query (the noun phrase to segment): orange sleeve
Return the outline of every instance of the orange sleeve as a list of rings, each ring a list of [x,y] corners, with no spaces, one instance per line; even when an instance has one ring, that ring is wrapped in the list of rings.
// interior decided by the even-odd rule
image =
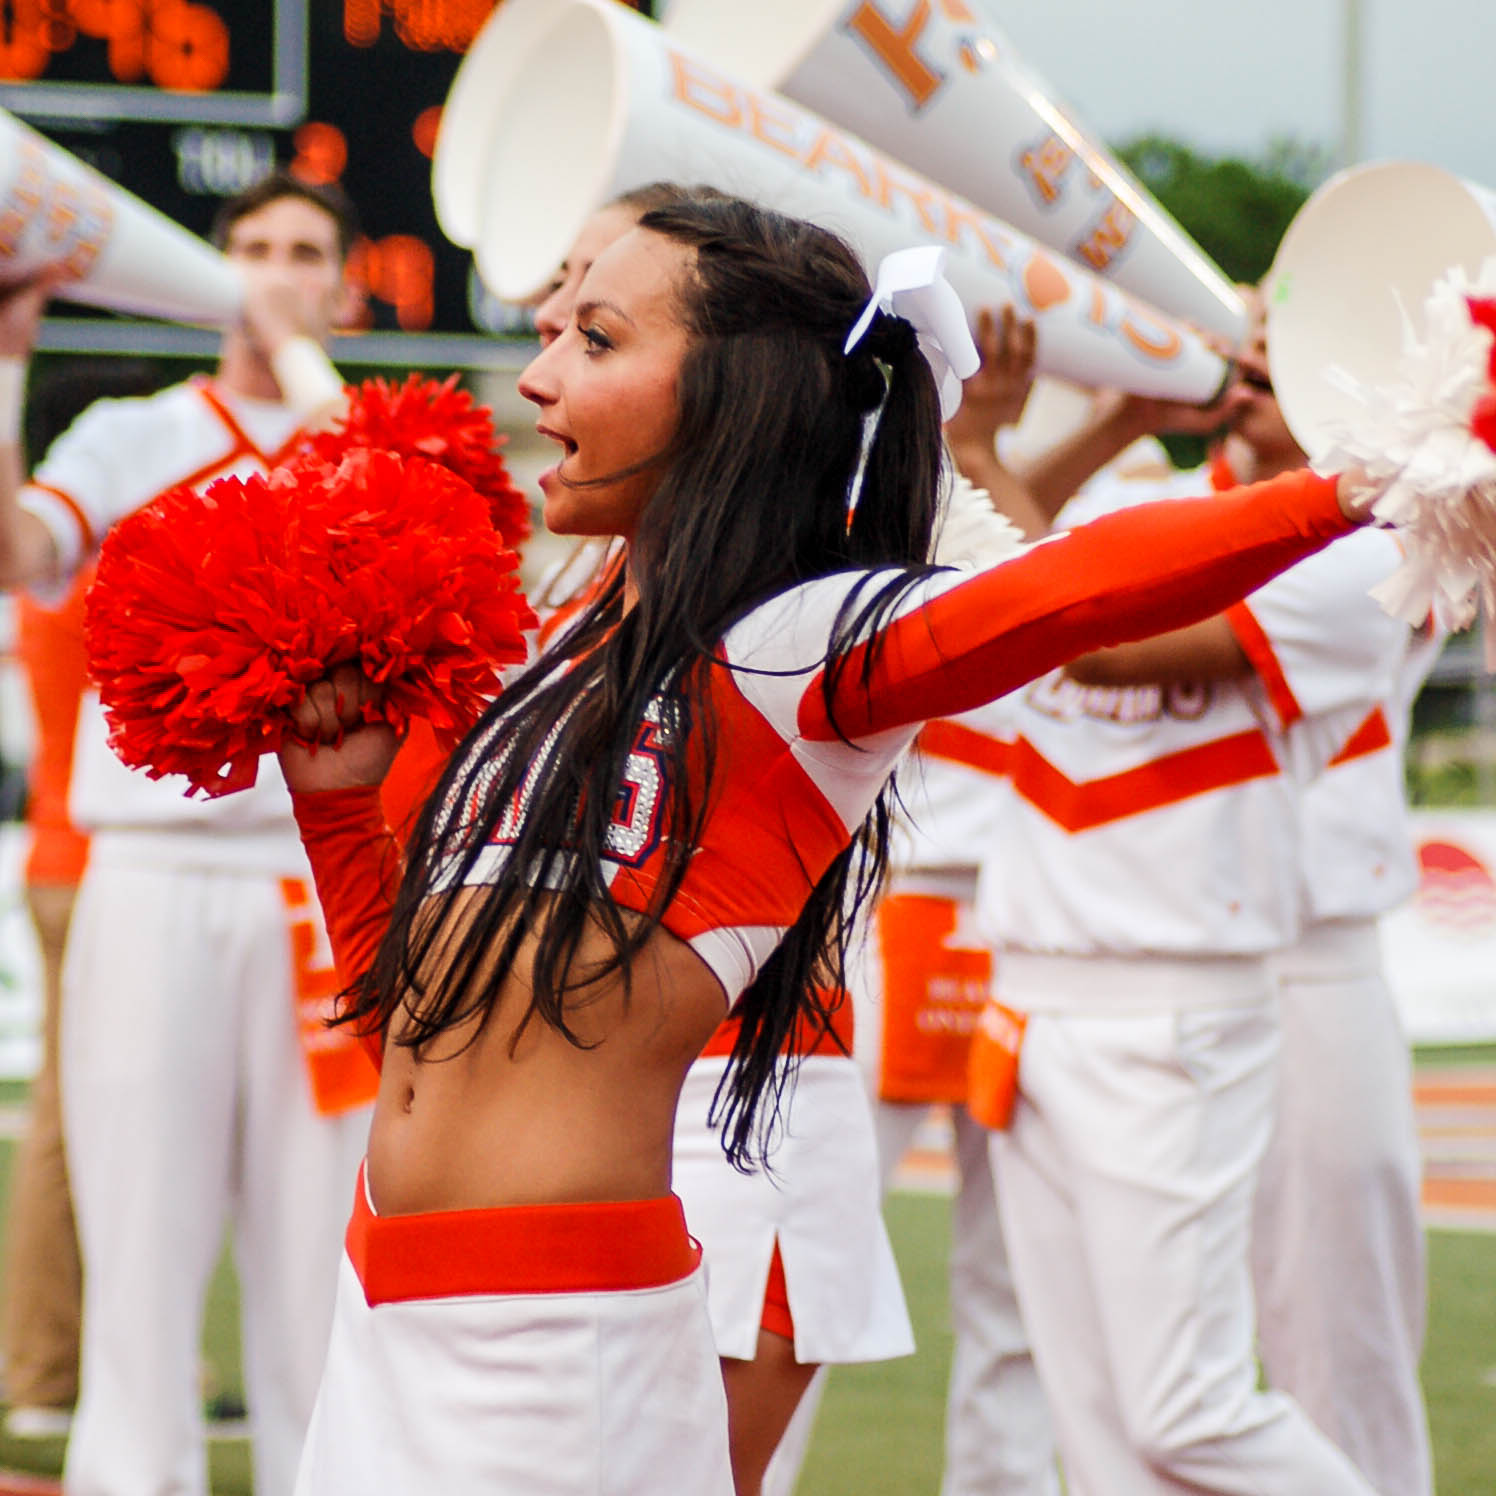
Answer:
[[[293,808],[310,863],[340,979],[346,989],[370,970],[379,944],[387,930],[401,866],[397,844],[386,823],[378,786],[292,794]],[[382,1053],[382,1035],[367,1035],[364,1041],[378,1064]]]
[[[81,698],[87,681],[87,662],[83,636],[84,597],[92,578],[92,566],[80,574],[64,602],[55,609],[45,608],[23,593],[17,598],[17,649],[28,675],[36,729],[35,751],[30,768],[27,820],[33,832],[26,869],[27,883],[76,884],[81,878],[87,855],[88,839],[69,821],[68,798],[75,738]]]
[[[436,787],[450,757],[449,753],[440,746],[428,721],[422,718],[411,720],[409,733],[401,746],[379,791],[386,821],[403,847],[408,840],[416,820]]]
[[[1338,506],[1335,479],[1300,471],[1209,498],[1160,501],[1104,516],[935,595],[882,631],[877,641],[851,650],[829,714],[818,675],[800,700],[799,727],[806,738],[821,741],[868,736],[903,725],[961,713],[996,698],[1088,651],[1165,632],[1217,614],[1280,572],[1353,528]],[[863,672],[870,648],[874,663],[865,681]]]

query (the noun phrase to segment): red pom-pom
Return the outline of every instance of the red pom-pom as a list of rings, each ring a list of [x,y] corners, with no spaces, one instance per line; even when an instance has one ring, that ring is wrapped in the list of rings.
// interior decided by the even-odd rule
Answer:
[[[1465,300],[1473,322],[1493,334],[1493,342],[1488,358],[1488,376],[1496,383],[1496,298],[1467,296]]]
[[[354,661],[385,691],[366,715],[404,730],[412,716],[424,716],[444,743],[455,743],[499,690],[498,670],[525,657],[524,630],[536,624],[517,582],[517,558],[494,530],[486,501],[468,484],[435,463],[369,450],[352,452],[336,467],[314,464],[278,470],[269,477],[219,479],[200,495],[183,486],[116,524],[101,548],[97,579],[87,601],[85,635],[114,750],[124,763],[156,777],[180,773],[210,797],[253,785],[260,755],[275,750],[292,731],[290,714],[310,684],[337,664]]]
[[[1496,390],[1482,397],[1474,408],[1470,425],[1472,433],[1496,453]]]
[[[513,483],[498,449],[508,438],[495,435],[491,410],[458,387],[456,373],[441,382],[411,374],[401,386],[376,378],[350,390],[350,407],[337,428],[311,437],[306,450],[335,465],[352,449],[375,448],[436,462],[471,484],[489,503],[493,525],[510,546],[517,546],[530,534],[529,509],[523,493]]]

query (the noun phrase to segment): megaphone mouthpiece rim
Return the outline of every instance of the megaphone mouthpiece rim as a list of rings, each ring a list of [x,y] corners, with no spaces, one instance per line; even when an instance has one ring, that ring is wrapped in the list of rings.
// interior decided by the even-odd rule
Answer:
[[[606,202],[628,125],[628,68],[619,64],[627,42],[620,35],[623,23],[638,19],[609,0],[566,0],[552,11],[552,23],[534,33],[496,123],[495,140],[488,159],[474,251],[481,279],[497,297],[523,302],[537,297],[564,259],[586,220]],[[547,212],[524,225],[504,225],[504,198],[511,194],[522,201],[547,200]],[[525,184],[543,176],[547,182],[543,195]],[[558,90],[556,80],[564,75],[570,86]]]

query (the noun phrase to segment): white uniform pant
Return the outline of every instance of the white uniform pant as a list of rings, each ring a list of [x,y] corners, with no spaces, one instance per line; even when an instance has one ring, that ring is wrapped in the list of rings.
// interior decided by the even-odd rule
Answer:
[[[348,1198],[367,1136],[367,1109],[326,1120],[315,1113],[297,1037],[287,916],[277,877],[199,867],[167,870],[112,860],[108,835],[97,837],[76,907],[64,976],[62,1076],[66,1141],[85,1272],[80,1395],[64,1472],[68,1496],[198,1496],[207,1489],[199,1377],[201,1318],[206,1287],[231,1218],[242,1300],[244,1365],[258,1490],[264,1496],[289,1494],[326,1347]]]
[[[1141,1496],[1182,1490],[1260,1496],[1371,1496],[1371,1487],[1289,1397],[1258,1388],[1248,1250],[1253,1197],[1272,1118],[1278,1029],[1267,997],[1252,1006],[1107,1016],[1069,1012],[1031,1013],[1021,1058],[1019,1098],[1010,1130],[992,1135],[991,1151],[1012,1268],[1041,1381],[1046,1388],[1071,1496]],[[1024,993],[1013,990],[1006,999],[1024,1008]]]
[[[959,1107],[953,1109],[957,1190],[953,1208],[949,1287],[954,1346],[947,1398],[944,1471],[940,1496],[1056,1496],[1059,1490],[1053,1437],[1046,1400],[1037,1376],[1010,1271],[988,1156],[989,1133]],[[882,1181],[884,1192],[928,1109],[921,1106],[878,1103],[876,1114]]]
[[[1432,1477],[1428,1430],[1418,1375],[1425,1323],[1425,1245],[1419,1210],[1421,1169],[1407,1041],[1382,971],[1375,920],[1317,924],[1295,947],[1275,958],[1283,1042],[1275,1126],[1258,1189],[1252,1256],[1257,1299],[1260,1352],[1270,1383],[1291,1393],[1321,1429],[1343,1449],[1382,1496],[1430,1496]]]

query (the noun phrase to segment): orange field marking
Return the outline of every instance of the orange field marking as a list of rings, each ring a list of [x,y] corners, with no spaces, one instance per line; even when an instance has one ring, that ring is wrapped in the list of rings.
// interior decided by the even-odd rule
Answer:
[[[1496,1210],[1496,1178],[1457,1176],[1451,1177],[1429,1176],[1423,1180],[1422,1197],[1425,1207],[1455,1207],[1463,1209]]]
[[[55,1481],[12,1472],[0,1471],[0,1496],[62,1496],[62,1487]]]
[[[1429,1082],[1421,1081],[1414,1084],[1414,1103],[1420,1107],[1484,1107],[1496,1110],[1496,1084],[1435,1081]]]

